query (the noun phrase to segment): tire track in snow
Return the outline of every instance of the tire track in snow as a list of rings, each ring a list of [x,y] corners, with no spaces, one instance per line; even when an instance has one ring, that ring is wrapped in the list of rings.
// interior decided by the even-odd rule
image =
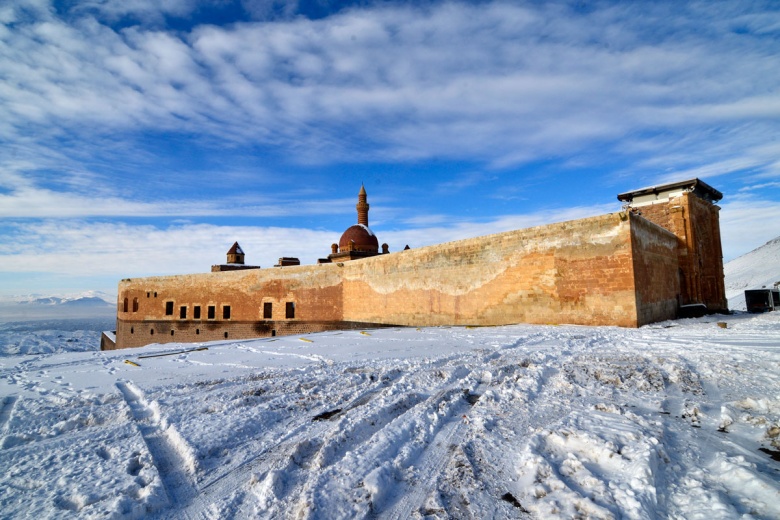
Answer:
[[[464,418],[466,412],[479,402],[472,403],[466,398],[470,395],[475,396],[481,396],[489,385],[489,381],[482,380],[469,395],[464,394],[461,402],[457,402],[450,408],[447,418],[442,420],[441,425],[421,455],[410,464],[421,469],[415,476],[415,484],[388,510],[379,514],[379,518],[405,520],[412,517],[412,513],[422,507],[424,501],[436,483],[440,474],[453,455],[450,446],[462,444],[468,425]]]
[[[226,496],[234,494],[254,479],[253,475],[259,474],[261,480],[272,472],[284,466],[287,461],[292,460],[297,466],[304,466],[318,451],[322,444],[321,439],[325,437],[329,431],[337,427],[338,423],[332,420],[366,404],[392,387],[392,382],[404,375],[402,371],[394,371],[391,376],[381,378],[378,384],[359,395],[326,420],[312,422],[310,415],[303,418],[298,414],[285,424],[284,434],[252,458],[245,460],[239,465],[222,473],[201,486],[199,496],[201,504],[211,504],[215,497]],[[202,515],[194,504],[188,510],[191,515]]]
[[[161,417],[157,403],[148,401],[142,391],[132,382],[116,382],[117,387],[123,396],[136,422],[137,427],[150,453],[172,505],[176,506],[190,503],[196,498],[198,493],[194,481],[195,462],[184,441],[172,425],[167,425],[165,420]]]
[[[14,408],[18,400],[18,396],[8,396],[3,399],[2,408],[0,408],[0,432],[5,432],[8,428],[8,424]]]

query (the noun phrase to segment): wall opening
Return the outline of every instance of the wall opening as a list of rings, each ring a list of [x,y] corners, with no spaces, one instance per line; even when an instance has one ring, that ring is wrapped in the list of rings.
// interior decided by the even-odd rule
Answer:
[[[200,333],[199,327],[197,330],[196,328],[196,335],[199,335]]]
[[[272,310],[273,304],[270,302],[265,302],[263,305],[263,319],[272,319]]]
[[[133,309],[132,307],[133,312],[137,312],[139,307],[139,305],[138,298],[137,297],[133,299]]]
[[[228,320],[230,319],[231,315],[231,308],[229,305],[225,305],[224,307],[223,305],[223,319]]]
[[[171,330],[171,336],[174,336],[174,330]]]
[[[224,338],[227,339],[229,334],[227,333],[229,332],[224,332]]]
[[[150,335],[154,335],[154,329],[151,329],[150,331]]]
[[[168,316],[172,316],[174,311],[174,302],[170,301],[166,302],[165,311],[165,315]]]
[[[295,303],[293,302],[287,302],[286,305],[286,318],[289,319],[294,319],[295,317]]]
[[[128,298],[124,298],[123,305],[123,312],[128,312],[129,306],[129,300]]]
[[[186,319],[187,315],[187,307],[185,306],[181,306],[180,309],[180,319]]]
[[[215,311],[216,307],[212,305],[209,305],[207,309],[207,319],[211,320],[215,319]]]
[[[193,318],[196,319],[196,320],[201,318],[201,308],[199,305],[193,307]]]

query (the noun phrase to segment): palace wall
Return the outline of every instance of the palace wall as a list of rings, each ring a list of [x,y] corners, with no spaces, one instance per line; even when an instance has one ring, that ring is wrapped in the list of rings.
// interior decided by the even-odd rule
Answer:
[[[637,311],[637,326],[674,318],[679,304],[680,290],[678,271],[677,237],[671,232],[641,217],[632,214],[631,222],[632,232],[632,253]]]
[[[514,323],[569,323],[574,324],[636,326],[636,306],[632,269],[630,226],[627,216],[615,213],[602,216],[514,231],[410,250],[396,254],[344,264],[344,316],[350,320],[420,326],[447,325],[494,325]]]
[[[617,213],[508,232],[339,263],[122,280],[119,289],[116,349],[175,341],[190,342],[236,339],[377,326],[494,325],[518,323],[561,323],[634,327],[650,322],[675,317],[678,289],[676,239],[674,235],[634,214]]]

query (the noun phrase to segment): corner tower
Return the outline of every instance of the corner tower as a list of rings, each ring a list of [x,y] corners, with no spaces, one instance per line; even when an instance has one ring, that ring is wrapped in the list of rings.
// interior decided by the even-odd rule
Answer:
[[[722,193],[697,178],[689,180],[641,189],[617,195],[618,199],[624,202],[626,208],[675,234],[678,242],[677,246],[680,288],[679,305],[703,304],[709,312],[719,312],[728,310],[725,292],[721,239],[719,220],[719,208],[716,204],[722,197]]]

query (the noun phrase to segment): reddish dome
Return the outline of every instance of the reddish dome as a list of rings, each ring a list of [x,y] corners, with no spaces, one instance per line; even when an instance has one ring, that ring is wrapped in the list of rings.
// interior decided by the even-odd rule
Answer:
[[[361,224],[357,224],[348,228],[341,237],[339,243],[339,250],[342,252],[351,251],[356,251],[377,253],[379,248],[378,240],[370,228]],[[354,242],[354,246],[350,244]]]

